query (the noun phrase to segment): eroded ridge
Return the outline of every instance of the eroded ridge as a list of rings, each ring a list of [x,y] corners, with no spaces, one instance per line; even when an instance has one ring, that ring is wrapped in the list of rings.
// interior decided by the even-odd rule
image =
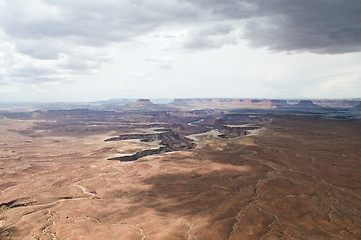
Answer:
[[[120,135],[116,137],[109,138],[105,140],[106,142],[115,141],[127,140],[134,139],[138,139],[143,142],[154,142],[159,141],[159,147],[155,149],[148,149],[139,151],[133,154],[117,157],[108,158],[108,160],[132,161],[134,161],[143,157],[162,153],[167,152],[193,149],[196,145],[190,139],[183,137],[169,129],[162,129],[164,132],[152,134],[128,134]]]

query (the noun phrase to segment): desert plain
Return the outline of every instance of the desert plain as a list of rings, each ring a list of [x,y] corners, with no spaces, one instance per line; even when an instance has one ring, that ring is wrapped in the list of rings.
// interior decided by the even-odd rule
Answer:
[[[0,121],[0,239],[126,239],[133,240],[156,239],[184,239],[188,240],[227,239],[361,239],[361,123],[359,119],[343,120],[298,114],[273,113],[229,114],[213,110],[203,111],[192,111],[140,110],[136,111],[60,110],[2,115]],[[160,150],[148,155],[122,161],[122,157],[153,149]]]

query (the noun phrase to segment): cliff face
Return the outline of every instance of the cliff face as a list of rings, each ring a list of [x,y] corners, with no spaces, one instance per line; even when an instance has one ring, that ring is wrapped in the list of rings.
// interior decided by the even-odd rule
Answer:
[[[173,151],[177,151],[193,149],[196,145],[193,141],[187,138],[183,137],[169,129],[164,129],[167,131],[153,134],[128,134],[120,135],[117,137],[109,138],[104,141],[117,141],[133,139],[139,139],[144,142],[161,141],[160,147],[156,149],[144,150],[138,152],[132,155],[118,157],[107,159],[109,160],[132,161],[136,160],[142,157],[161,153]]]
[[[158,154],[166,152],[166,148],[164,147],[160,147],[156,149],[152,149],[140,151],[134,154],[125,156],[109,158],[108,160],[118,160],[124,162],[134,161],[137,160],[142,157]]]

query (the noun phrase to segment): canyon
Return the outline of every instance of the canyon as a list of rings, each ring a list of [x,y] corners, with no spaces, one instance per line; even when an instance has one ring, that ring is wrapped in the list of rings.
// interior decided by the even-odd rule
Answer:
[[[230,239],[361,239],[361,194],[360,167],[361,145],[360,111],[357,107],[339,108],[314,107],[317,101],[301,103],[302,107],[286,102],[291,106],[260,109],[228,108],[231,104],[226,102],[223,108],[212,108],[212,104],[207,107],[196,108],[187,100],[188,107],[162,104],[151,104],[146,100],[141,100],[134,106],[113,104],[101,109],[81,108],[49,110],[45,108],[21,112],[5,110],[0,113],[0,239],[154,239]],[[273,104],[285,104],[281,101]]]

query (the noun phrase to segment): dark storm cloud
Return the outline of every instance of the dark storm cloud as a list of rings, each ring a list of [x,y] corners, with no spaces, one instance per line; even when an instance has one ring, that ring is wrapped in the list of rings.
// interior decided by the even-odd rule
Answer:
[[[260,47],[267,47],[271,50],[276,51],[306,51],[318,53],[336,53],[357,52],[361,51],[361,1],[357,0],[347,0],[343,1],[337,0],[268,0],[267,1],[235,0],[224,1],[218,0],[181,0],[208,11],[213,17],[221,19],[243,19],[246,23],[243,35],[244,38],[249,40],[251,46]]]

